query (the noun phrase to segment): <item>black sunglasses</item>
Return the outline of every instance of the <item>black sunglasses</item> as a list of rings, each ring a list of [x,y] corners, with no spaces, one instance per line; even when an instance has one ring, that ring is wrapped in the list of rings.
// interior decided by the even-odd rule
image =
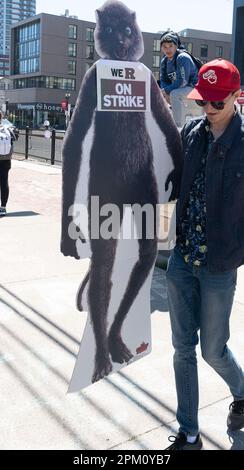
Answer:
[[[214,109],[219,110],[223,110],[225,106],[225,104],[229,101],[227,100],[226,102],[222,101],[217,101],[199,100],[195,100],[196,104],[201,107],[202,107],[206,106],[209,101],[211,105]],[[232,92],[231,95],[232,96],[235,92]]]
[[[203,107],[207,105],[210,101],[211,106],[217,110],[223,110],[225,106],[226,103],[223,101],[215,101],[199,100],[195,100],[196,104],[201,107]]]

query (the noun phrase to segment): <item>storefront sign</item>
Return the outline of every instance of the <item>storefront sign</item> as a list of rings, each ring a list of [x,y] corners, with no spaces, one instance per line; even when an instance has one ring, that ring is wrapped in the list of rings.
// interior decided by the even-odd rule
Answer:
[[[34,108],[34,104],[17,104],[17,109],[22,110],[33,110]]]
[[[63,111],[62,105],[49,103],[31,103],[33,104],[27,103],[17,103],[16,105],[12,103],[12,106],[17,106],[15,107],[19,110],[33,110],[47,112],[62,113]],[[74,106],[72,104],[71,106],[71,110],[73,110]]]
[[[62,112],[62,107],[60,105],[45,103],[36,103],[35,108],[39,111],[57,112]]]

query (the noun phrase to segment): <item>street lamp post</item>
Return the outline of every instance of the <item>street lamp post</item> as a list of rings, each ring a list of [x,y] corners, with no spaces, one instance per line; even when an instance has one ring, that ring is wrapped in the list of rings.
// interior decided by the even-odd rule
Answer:
[[[6,111],[5,111],[7,119],[9,116],[9,100],[5,100]]]

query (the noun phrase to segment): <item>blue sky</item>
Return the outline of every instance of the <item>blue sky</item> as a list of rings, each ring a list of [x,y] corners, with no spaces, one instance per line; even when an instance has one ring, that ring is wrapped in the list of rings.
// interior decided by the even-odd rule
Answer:
[[[124,3],[130,8],[136,11],[139,25],[143,31],[154,32],[167,29],[169,27],[177,31],[187,28],[199,29],[219,32],[232,33],[233,0],[176,0],[172,1],[168,0],[124,0]],[[96,8],[100,7],[104,2],[103,0],[69,0],[68,2],[63,0],[37,0],[37,13],[44,12],[58,15],[64,13],[65,9],[69,9],[70,14],[76,15],[81,19],[95,21],[94,13]]]

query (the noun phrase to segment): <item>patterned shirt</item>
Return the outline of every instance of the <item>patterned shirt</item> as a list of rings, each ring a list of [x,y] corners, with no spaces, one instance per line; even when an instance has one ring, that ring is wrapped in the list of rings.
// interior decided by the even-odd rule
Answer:
[[[177,246],[184,258],[185,262],[197,266],[206,265],[207,261],[207,247],[206,224],[206,167],[208,154],[214,140],[213,134],[210,131],[207,127],[208,144],[206,152],[201,157],[201,165],[190,191],[188,202],[184,212],[183,219],[179,228],[179,233],[177,239]]]

